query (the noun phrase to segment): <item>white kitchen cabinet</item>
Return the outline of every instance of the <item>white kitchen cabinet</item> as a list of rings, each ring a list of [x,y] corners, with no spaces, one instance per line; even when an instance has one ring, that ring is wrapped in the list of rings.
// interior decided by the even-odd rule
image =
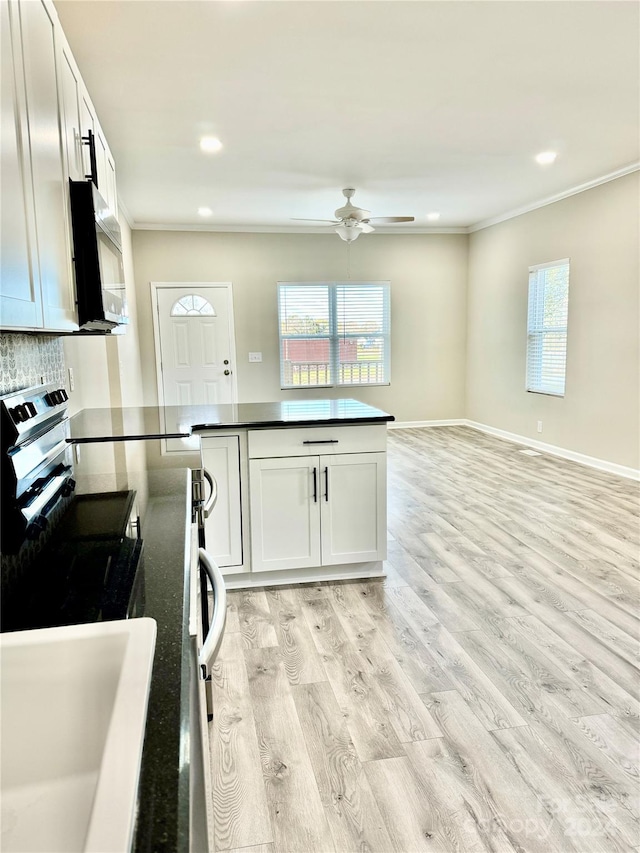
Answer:
[[[69,222],[65,186],[67,180],[59,108],[60,101],[56,63],[56,27],[50,5],[38,0],[21,0],[10,4],[19,17],[22,40],[22,57],[24,69],[29,133],[30,162],[32,177],[43,317],[43,328],[54,331],[71,331],[78,329],[75,299],[75,289],[69,249]]]
[[[222,568],[228,588],[235,589],[276,584],[382,576],[386,549],[386,422],[360,424],[359,422],[260,428],[247,425],[220,433],[216,430],[201,429],[202,465],[218,480],[218,500],[213,514],[205,521],[206,546]]]
[[[61,27],[51,0],[3,0],[0,4],[2,49],[2,112],[1,143],[2,163],[0,328],[68,332],[78,330],[75,285],[73,271],[68,179],[84,180],[89,171],[87,146],[81,145],[85,126],[96,134],[96,153],[101,191],[117,215],[117,200],[114,162]]]
[[[321,470],[321,543],[322,565],[334,565],[381,560],[386,557],[386,452],[373,453],[359,453],[319,457]]]
[[[339,565],[382,560],[386,555],[386,453],[380,452],[304,457],[286,457],[250,459],[250,489],[252,568],[254,572]]]
[[[106,153],[106,164],[105,168],[106,174],[105,190],[103,194],[108,203],[111,210],[116,218],[118,217],[118,204],[116,182],[116,173],[114,160],[107,146]]]
[[[293,458],[250,459],[250,504],[252,559],[253,572],[299,568],[309,568],[321,565],[319,493],[319,458],[291,457]]]
[[[115,164],[104,134],[97,118],[95,110],[87,92],[83,89],[80,99],[80,111],[81,135],[86,141],[90,130],[93,135],[96,163],[96,177],[98,191],[105,200],[113,213],[117,218],[117,197],[115,175]],[[93,174],[90,156],[90,148],[89,144],[83,144],[83,161],[84,175],[88,177]]]
[[[80,106],[82,95],[82,81],[68,46],[64,43],[59,45],[59,63],[60,83],[62,98],[61,109],[64,149],[68,177],[73,180],[84,180],[85,176],[81,134]]]
[[[205,536],[208,550],[220,568],[239,567],[243,565],[243,534],[242,523],[240,435],[222,435],[202,438],[202,452],[203,466],[215,479],[217,487],[217,501],[210,515],[205,521]]]
[[[28,158],[29,143],[21,47],[19,37],[18,7],[2,1],[0,5],[1,67],[1,126],[0,130],[2,203],[0,207],[1,213],[0,292],[0,328],[18,327],[42,328],[42,306],[38,265],[30,165]]]

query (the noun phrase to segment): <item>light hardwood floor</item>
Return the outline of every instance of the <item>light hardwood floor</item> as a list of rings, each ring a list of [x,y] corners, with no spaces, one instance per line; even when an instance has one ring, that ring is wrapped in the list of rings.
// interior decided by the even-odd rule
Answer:
[[[524,456],[517,446],[460,426],[389,432],[389,550],[386,580],[231,592],[227,633],[213,674],[216,716],[211,730],[216,850],[248,853],[417,852],[623,853],[640,846],[639,749],[638,484],[549,456]]]

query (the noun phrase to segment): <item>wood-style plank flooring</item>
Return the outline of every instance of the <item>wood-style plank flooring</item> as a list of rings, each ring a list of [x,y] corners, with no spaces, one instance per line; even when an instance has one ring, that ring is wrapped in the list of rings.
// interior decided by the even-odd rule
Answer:
[[[461,427],[391,431],[389,435],[389,550],[386,580],[231,592],[227,632],[213,673],[216,715],[211,730],[216,850],[237,853],[387,852],[624,853],[640,846],[638,557],[640,545],[638,484],[559,459],[521,454],[519,446]]]

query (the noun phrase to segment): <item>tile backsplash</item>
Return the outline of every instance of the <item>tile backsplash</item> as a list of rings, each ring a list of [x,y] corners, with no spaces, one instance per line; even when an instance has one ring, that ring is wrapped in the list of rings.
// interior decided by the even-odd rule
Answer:
[[[5,394],[31,386],[40,384],[43,377],[45,382],[55,382],[61,387],[66,387],[66,373],[62,338],[46,335],[3,332],[0,336],[0,394]]]
[[[0,395],[45,382],[54,382],[60,387],[66,387],[66,371],[62,338],[47,335],[4,332],[0,334]],[[47,538],[45,534],[41,534],[38,540],[28,541],[17,554],[2,553],[0,560],[0,585],[3,592],[7,591],[13,583],[18,583],[26,565],[33,560]],[[62,509],[55,511],[62,513]]]

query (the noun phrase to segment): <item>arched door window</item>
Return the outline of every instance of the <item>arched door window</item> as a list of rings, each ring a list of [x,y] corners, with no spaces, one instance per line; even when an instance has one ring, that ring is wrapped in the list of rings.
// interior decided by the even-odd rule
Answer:
[[[195,316],[216,316],[216,313],[212,305],[204,298],[196,294],[191,294],[182,297],[175,302],[171,309],[170,316],[174,317]]]

